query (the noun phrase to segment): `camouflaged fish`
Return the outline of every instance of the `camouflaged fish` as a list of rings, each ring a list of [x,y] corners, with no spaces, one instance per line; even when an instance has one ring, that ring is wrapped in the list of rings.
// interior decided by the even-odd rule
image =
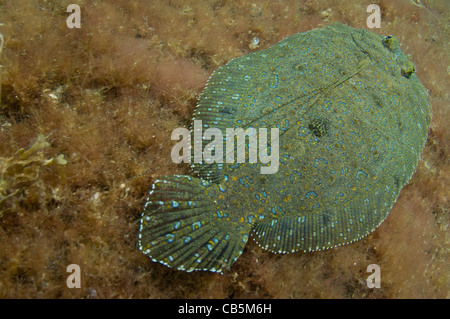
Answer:
[[[373,231],[388,215],[402,188],[412,176],[427,138],[431,117],[431,110],[427,92],[414,73],[414,65],[401,51],[397,39],[392,36],[382,37],[365,30],[337,24],[290,36],[270,48],[234,59],[214,72],[200,98],[193,119],[201,120],[204,128],[215,127],[224,131],[228,128],[279,128],[279,168],[276,174],[260,174],[261,163],[208,163],[191,165],[198,176],[165,176],[155,181],[142,214],[139,238],[140,250],[154,261],[185,271],[204,270],[220,272],[230,267],[241,254],[250,236],[263,248],[275,253],[322,250],[354,242]]]

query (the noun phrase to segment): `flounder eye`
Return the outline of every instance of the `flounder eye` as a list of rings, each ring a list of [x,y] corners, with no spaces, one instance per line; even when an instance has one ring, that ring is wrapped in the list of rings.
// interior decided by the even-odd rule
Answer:
[[[411,76],[415,71],[415,67],[414,63],[410,61],[405,61],[401,66],[401,73],[404,77],[408,78],[412,77]]]
[[[382,41],[383,45],[391,51],[397,51],[395,50],[399,49],[399,44],[398,40],[394,36],[388,35],[387,37],[386,35]]]

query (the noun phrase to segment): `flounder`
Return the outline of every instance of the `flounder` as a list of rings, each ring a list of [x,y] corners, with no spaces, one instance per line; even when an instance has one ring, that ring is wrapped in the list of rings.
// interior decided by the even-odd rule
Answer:
[[[341,24],[334,25],[290,36],[269,48],[234,59],[213,73],[198,102],[193,119],[202,121],[202,129],[217,128],[225,132],[226,128],[279,129],[279,170],[273,174],[261,174],[262,163],[193,163],[192,167],[197,176],[165,176],[155,181],[148,197],[142,214],[139,235],[139,249],[154,261],[184,271],[206,270],[218,273],[230,267],[242,253],[250,236],[264,249],[277,253],[324,250],[356,241],[373,231],[385,220],[403,187],[414,173],[429,130],[431,111],[427,91],[416,77],[414,64],[402,53],[397,39],[392,36],[383,37],[363,29],[357,29]],[[202,140],[202,150],[209,141]]]

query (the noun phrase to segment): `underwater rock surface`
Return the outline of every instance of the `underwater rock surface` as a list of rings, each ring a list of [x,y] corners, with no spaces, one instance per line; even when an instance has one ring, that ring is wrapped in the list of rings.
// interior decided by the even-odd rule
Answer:
[[[183,271],[206,270],[219,272],[230,267],[241,254],[252,232],[261,248],[277,253],[324,250],[356,241],[374,230],[388,215],[402,188],[414,173],[428,134],[431,117],[431,109],[426,90],[414,74],[414,66],[401,51],[398,41],[394,36],[382,37],[363,29],[355,29],[342,24],[335,24],[327,27],[293,35],[267,49],[234,59],[214,72],[201,96],[194,114],[194,120],[202,120],[204,129],[217,128],[224,132],[229,128],[242,128],[255,136],[260,128],[279,128],[279,150],[272,147],[271,152],[279,152],[279,170],[270,174],[261,174],[261,163],[245,163],[229,163],[222,159],[217,163],[193,164],[200,177],[170,176],[159,178],[154,184],[141,219],[140,249],[154,260]],[[250,154],[256,146],[247,142],[245,147]],[[226,136],[223,141],[235,143],[234,137]],[[203,139],[202,150],[208,147],[209,139]]]

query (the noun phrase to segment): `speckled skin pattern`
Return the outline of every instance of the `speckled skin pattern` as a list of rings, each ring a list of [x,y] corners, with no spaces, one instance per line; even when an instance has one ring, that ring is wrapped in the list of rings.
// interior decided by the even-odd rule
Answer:
[[[198,176],[167,176],[155,181],[142,215],[139,239],[140,249],[152,259],[174,268],[187,271],[202,270],[221,272],[232,265],[241,254],[251,233],[260,246],[275,253],[322,250],[356,241],[374,230],[387,217],[401,190],[413,174],[428,134],[431,117],[431,110],[427,92],[414,74],[414,66],[401,51],[395,36],[382,37],[365,30],[337,24],[331,26],[293,35],[267,49],[234,59],[213,73],[198,103],[192,120],[202,120],[203,128],[216,127],[225,132],[226,128],[278,128],[280,133],[279,148],[279,171],[274,174],[260,174],[261,163],[221,164],[192,164],[194,171]],[[205,140],[202,148],[210,142]]]

